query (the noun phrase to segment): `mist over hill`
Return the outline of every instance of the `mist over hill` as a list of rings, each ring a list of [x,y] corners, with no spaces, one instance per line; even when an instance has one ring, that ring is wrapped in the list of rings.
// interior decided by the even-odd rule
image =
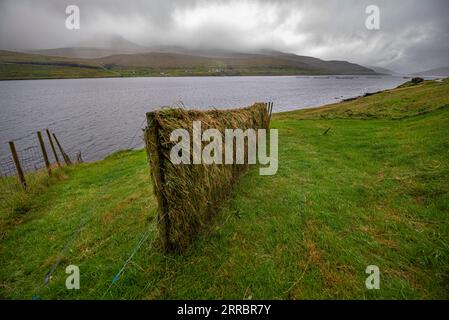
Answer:
[[[414,74],[414,75],[427,76],[446,77],[449,76],[449,66],[445,67],[436,68],[428,70],[427,70],[415,73]]]
[[[373,70],[378,73],[380,74],[387,75],[393,75],[398,74],[398,73],[394,71],[387,68],[380,67],[376,66],[367,66],[369,69]]]

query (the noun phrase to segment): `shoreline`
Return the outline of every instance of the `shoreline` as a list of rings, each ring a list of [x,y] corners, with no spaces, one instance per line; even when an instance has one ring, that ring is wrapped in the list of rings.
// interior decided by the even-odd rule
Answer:
[[[273,115],[287,115],[290,113],[295,113],[307,110],[307,111],[318,110],[322,108],[326,108],[330,106],[334,106],[348,102],[354,101],[359,99],[396,90],[401,88],[401,86],[410,81],[405,81],[404,83],[396,87],[388,89],[378,91],[370,93],[368,92],[362,95],[357,96],[341,100],[338,102],[316,106],[286,111],[281,111],[277,112],[273,111]],[[145,147],[140,148],[128,149],[119,149],[114,151],[100,159],[91,161],[86,161],[86,163],[91,163],[105,160],[110,157],[115,155],[117,153],[126,152],[139,151],[145,149]],[[435,81],[433,80],[425,80],[428,81]]]
[[[293,108],[289,110],[285,111],[274,111],[275,114],[287,114],[293,112],[300,112],[306,110],[312,110],[326,107],[330,105],[340,104],[345,102],[343,98],[333,100],[325,102],[321,104],[311,106],[303,107],[297,105]],[[102,155],[96,155],[96,154],[85,157],[84,158],[85,154],[83,154],[83,157],[86,162],[93,162],[102,160],[114,153],[123,150],[127,150],[117,146],[118,148],[107,153]],[[384,92],[389,90],[393,90],[407,81],[405,80],[398,85],[394,85],[379,92]],[[361,95],[356,93],[356,94],[348,99],[354,100],[364,95],[371,95],[371,93],[366,93]],[[329,75],[329,81],[335,82],[337,75]],[[355,75],[355,77],[368,78],[372,78],[368,76],[363,76]],[[307,78],[312,79],[309,81],[313,81],[313,79],[317,76],[307,76]],[[54,79],[35,79],[38,80],[56,80]],[[247,77],[260,77],[258,76],[244,76]],[[90,79],[98,79],[96,78],[87,78]],[[293,76],[285,76],[290,78]],[[386,78],[390,78],[388,75]],[[354,81],[358,81],[355,78]],[[168,76],[164,78],[169,78]],[[30,78],[26,80],[31,80]],[[19,85],[19,82],[16,83]]]
[[[118,76],[96,77],[54,77],[32,78],[1,78],[0,76],[0,81],[14,81],[37,80],[63,80],[86,79],[114,79],[121,78],[125,79],[140,78],[195,78],[212,77],[216,78],[225,77],[301,77],[299,78],[306,77],[304,78],[313,77],[380,77],[405,77],[401,75],[375,74],[237,74],[227,74],[219,75],[207,74],[202,75],[156,75],[134,76]],[[335,78],[335,80],[344,80],[346,79],[341,79]]]

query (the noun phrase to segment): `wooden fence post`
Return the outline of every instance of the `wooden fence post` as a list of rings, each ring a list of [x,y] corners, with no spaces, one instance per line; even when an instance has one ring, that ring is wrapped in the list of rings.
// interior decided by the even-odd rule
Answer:
[[[81,151],[79,151],[76,156],[77,158],[76,162],[79,164],[84,162],[82,158],[82,156]]]
[[[271,122],[272,112],[273,106],[273,102],[268,102],[266,103],[265,103],[268,115],[269,115],[269,123]]]
[[[42,135],[40,131],[38,131],[37,134],[40,146],[44,160],[49,176],[51,176],[51,171],[50,164],[46,150],[45,145],[43,140]]]
[[[16,168],[19,179],[23,187],[26,188],[27,184],[26,183],[25,177],[22,169],[18,155],[13,141],[10,141],[9,144],[10,148],[13,158]]]
[[[59,167],[61,167],[57,153],[49,130],[50,129],[46,129],[46,131],[51,148],[53,152],[54,157]]]
[[[57,145],[64,160],[67,165],[71,165],[72,163],[70,159],[66,153],[64,151],[55,134],[53,132],[53,138],[54,138]]]

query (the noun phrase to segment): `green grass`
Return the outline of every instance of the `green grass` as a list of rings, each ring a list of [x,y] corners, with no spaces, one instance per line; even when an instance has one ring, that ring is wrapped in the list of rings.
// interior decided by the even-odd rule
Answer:
[[[274,177],[259,176],[255,166],[239,182],[215,219],[184,255],[163,255],[150,244],[155,237],[154,220],[155,199],[152,192],[148,165],[144,151],[128,151],[115,154],[102,161],[66,168],[59,178],[50,180],[25,200],[28,207],[26,214],[14,211],[15,204],[4,204],[0,210],[2,233],[0,248],[0,297],[31,299],[34,294],[43,299],[69,299],[106,298],[129,299],[221,298],[284,299],[414,299],[449,298],[449,107],[449,79],[442,83],[430,82],[405,89],[399,89],[324,108],[275,115],[271,127],[279,129],[279,171]],[[42,286],[43,278],[58,258],[59,253],[86,213],[90,218],[66,253],[48,285]],[[79,265],[81,273],[81,290],[66,290],[64,268],[70,264]],[[367,265],[378,265],[381,272],[381,290],[366,290],[365,285]],[[147,229],[151,235],[134,257],[116,283],[107,291],[111,282]]]
[[[73,59],[58,57],[53,57],[33,54],[29,54],[14,52],[0,50],[0,80],[38,79],[67,78],[85,78],[108,77],[116,77],[121,75],[114,71],[105,69],[102,65],[93,61],[86,59]]]
[[[73,78],[94,78],[117,77],[117,73],[101,68],[87,68],[63,66],[45,65],[21,64],[0,64],[0,80],[13,80],[36,79],[50,79]]]

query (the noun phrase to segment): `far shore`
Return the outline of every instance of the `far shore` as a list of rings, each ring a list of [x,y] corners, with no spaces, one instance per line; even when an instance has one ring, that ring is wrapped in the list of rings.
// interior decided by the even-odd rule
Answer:
[[[110,79],[123,78],[127,79],[132,78],[186,78],[209,77],[219,78],[222,77],[275,77],[314,77],[320,78],[333,77],[350,77],[354,78],[361,77],[404,77],[404,79],[410,79],[412,76],[400,75],[378,74],[362,74],[358,75],[336,74],[278,74],[274,73],[258,74],[249,74],[208,74],[186,75],[147,75],[125,76],[108,76],[76,77],[65,76],[61,77],[29,77],[7,78],[2,78],[0,74],[0,81],[30,80],[56,80],[79,79]]]

